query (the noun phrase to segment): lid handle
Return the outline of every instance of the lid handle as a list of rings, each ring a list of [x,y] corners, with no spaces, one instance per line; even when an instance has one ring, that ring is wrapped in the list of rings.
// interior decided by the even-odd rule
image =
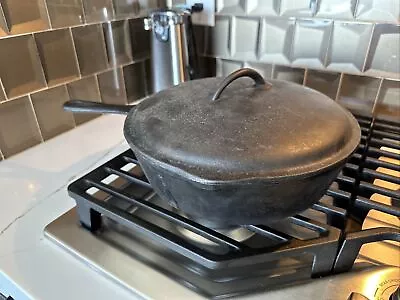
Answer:
[[[253,69],[247,68],[242,68],[229,74],[222,82],[221,84],[215,93],[212,99],[212,101],[214,101],[218,100],[221,94],[229,84],[233,82],[235,80],[242,77],[249,77],[255,81],[255,85],[258,86],[267,86],[268,88],[272,87],[272,84],[264,80],[264,78],[258,72]]]

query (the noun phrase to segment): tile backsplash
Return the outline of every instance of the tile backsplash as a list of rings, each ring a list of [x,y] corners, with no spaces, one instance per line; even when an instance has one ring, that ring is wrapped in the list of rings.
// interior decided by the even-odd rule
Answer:
[[[76,115],[62,110],[62,103],[74,98],[114,104],[125,104],[134,102],[151,93],[150,54],[150,33],[144,30],[142,17],[151,9],[165,6],[164,0],[0,0],[0,160],[11,156],[27,148],[40,143],[96,117],[90,114]],[[194,26],[203,71],[212,74],[208,69],[216,66],[217,75],[225,75],[241,67],[250,67],[256,69],[265,77],[292,81],[319,90],[347,107],[368,113],[380,114],[391,119],[400,120],[400,0],[216,0],[216,27]]]
[[[98,116],[89,114],[78,115],[63,111],[62,104],[69,99],[81,99],[108,103],[125,104],[136,101],[151,92],[149,60],[150,51],[149,32],[144,30],[142,17],[147,14],[149,10],[165,6],[165,1],[160,0],[5,0],[0,0],[0,160],[11,156],[27,148],[47,140]]]
[[[241,67],[250,67],[259,71],[264,77],[288,80],[316,89],[349,108],[367,114],[372,114],[396,121],[400,121],[400,0],[268,0],[216,0],[216,27],[197,27],[197,33],[204,42],[197,50],[205,56],[216,59],[217,75],[224,76]]]

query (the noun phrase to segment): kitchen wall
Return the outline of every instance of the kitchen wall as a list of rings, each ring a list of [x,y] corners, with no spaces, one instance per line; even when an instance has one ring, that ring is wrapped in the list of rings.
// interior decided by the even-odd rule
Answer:
[[[142,17],[148,10],[162,6],[165,1],[150,0],[0,0],[0,160],[11,156],[27,148],[43,142],[97,116],[93,115],[76,115],[62,110],[62,104],[69,99],[76,98],[107,103],[125,104],[133,102],[143,97],[150,92],[149,41],[149,32],[144,31]]]
[[[163,6],[166,1],[158,0],[0,0],[0,160],[6,158],[51,138],[96,117],[95,115],[76,115],[62,110],[62,104],[69,99],[77,98],[108,103],[131,103],[150,93],[149,32],[144,31],[141,18],[151,9]],[[319,90],[333,98],[340,103],[365,113],[375,113],[390,119],[400,119],[400,0],[216,0],[216,24],[215,28],[198,26],[195,29],[202,61],[203,74],[212,74],[212,68],[216,66],[217,75],[225,75],[240,67],[247,66],[258,70],[267,78],[276,78],[294,81]]]
[[[400,121],[400,0],[216,0],[216,27],[196,27],[197,36],[202,42],[199,50],[205,57],[216,57],[217,75],[225,75],[241,67],[245,66],[257,69],[267,78],[275,78],[289,80],[317,89],[344,105],[367,114],[375,113],[390,119]]]

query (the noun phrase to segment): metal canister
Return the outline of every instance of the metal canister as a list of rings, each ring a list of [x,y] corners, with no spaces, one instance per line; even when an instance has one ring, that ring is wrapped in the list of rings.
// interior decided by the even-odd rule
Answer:
[[[195,55],[195,50],[192,44],[194,37],[191,28],[191,11],[183,9],[162,9],[151,13],[150,16],[144,19],[144,25],[146,30],[152,30],[151,41],[151,49],[152,72],[153,76],[152,80],[154,93],[190,79],[194,72],[193,66],[190,65],[191,56]]]

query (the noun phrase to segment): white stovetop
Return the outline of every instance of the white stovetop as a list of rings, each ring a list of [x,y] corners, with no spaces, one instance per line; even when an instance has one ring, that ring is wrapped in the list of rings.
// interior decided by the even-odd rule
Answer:
[[[124,117],[107,115],[98,118],[75,129],[4,161],[0,162],[0,293],[18,299],[131,299],[133,295],[102,276],[93,276],[97,273],[72,257],[43,237],[43,230],[46,225],[75,205],[74,200],[68,197],[66,189],[67,185],[79,176],[99,165],[128,148],[124,140],[122,132]]]

